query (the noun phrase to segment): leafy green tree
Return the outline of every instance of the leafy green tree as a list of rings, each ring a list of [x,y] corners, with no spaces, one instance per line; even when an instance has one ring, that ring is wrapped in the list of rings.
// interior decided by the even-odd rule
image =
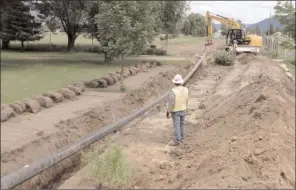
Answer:
[[[198,36],[205,36],[206,34],[206,25],[204,16],[200,14],[196,13],[190,13],[186,18],[184,22],[183,28],[182,30],[185,36],[186,35],[191,35],[195,37]]]
[[[285,26],[282,32],[289,35],[295,40],[295,18],[295,1],[290,0],[288,1],[278,1],[276,6],[274,7],[275,13],[276,18]]]
[[[166,38],[166,47],[168,48],[168,37],[169,33],[174,35],[177,31],[177,23],[184,17],[187,10],[189,10],[189,6],[188,2],[184,1],[157,1],[159,6],[158,7],[158,11],[160,22],[159,21],[159,26],[166,35],[165,40]]]
[[[13,40],[22,42],[21,43],[22,51],[24,50],[24,42],[27,41],[32,41],[39,40],[43,38],[42,31],[42,23],[40,20],[40,15],[37,15],[37,18],[31,15],[29,5],[21,1],[17,1],[12,4],[3,12],[1,22],[2,20],[1,37],[2,39],[9,42]]]
[[[102,51],[105,55],[105,61],[107,62],[112,61],[112,59],[121,55],[123,59],[125,55],[140,53],[144,47],[148,42],[152,42],[156,34],[155,29],[155,20],[158,15],[154,14],[155,15],[151,14],[152,10],[154,7],[154,2],[148,1],[106,1],[101,4],[103,11],[95,17],[95,21],[98,31],[96,36],[98,40],[102,46]]]
[[[65,0],[53,0],[49,1],[45,0],[39,0],[34,2],[35,8],[39,10],[45,17],[50,18],[57,18],[59,22],[62,26],[64,30],[68,37],[67,50],[70,51],[74,48],[75,42],[77,38],[83,31],[89,21],[89,17],[88,17],[91,1],[83,0],[75,0],[71,1]]]

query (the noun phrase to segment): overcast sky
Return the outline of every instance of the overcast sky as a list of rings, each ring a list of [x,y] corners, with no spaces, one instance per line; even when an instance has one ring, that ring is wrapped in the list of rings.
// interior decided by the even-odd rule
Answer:
[[[275,1],[190,1],[191,12],[198,13],[205,15],[206,11],[209,11],[227,17],[233,18],[236,20],[240,20],[244,23],[247,24],[251,24],[256,23],[270,16],[270,12],[273,16],[274,12],[273,7],[275,6],[277,2]]]

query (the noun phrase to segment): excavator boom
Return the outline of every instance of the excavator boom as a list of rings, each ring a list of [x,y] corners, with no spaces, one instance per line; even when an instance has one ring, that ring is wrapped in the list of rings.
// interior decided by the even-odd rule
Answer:
[[[240,29],[240,25],[233,19],[229,18],[216,14],[210,13],[208,10],[206,13],[207,32],[208,34],[208,41],[212,41],[213,33],[213,29],[212,24],[214,19],[215,20],[223,24],[230,26],[232,26],[233,29]]]

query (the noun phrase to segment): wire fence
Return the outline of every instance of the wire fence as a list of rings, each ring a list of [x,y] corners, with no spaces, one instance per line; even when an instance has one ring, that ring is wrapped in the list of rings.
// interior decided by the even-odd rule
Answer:
[[[294,65],[295,65],[295,49],[292,49],[284,48],[280,45],[283,41],[282,38],[281,38],[274,36],[263,36],[263,53],[272,58],[275,58],[282,59],[286,62],[288,62]]]

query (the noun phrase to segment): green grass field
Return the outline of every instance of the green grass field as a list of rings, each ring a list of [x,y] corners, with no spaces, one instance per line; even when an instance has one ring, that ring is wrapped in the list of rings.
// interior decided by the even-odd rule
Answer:
[[[116,59],[113,64],[103,64],[103,58],[101,55],[93,53],[39,53],[29,52],[23,53],[2,51],[1,70],[1,103],[9,103],[22,98],[28,98],[40,93],[46,92],[49,90],[56,90],[64,85],[72,83],[74,81],[87,81],[95,78],[99,78],[111,72],[119,70],[121,61]],[[138,63],[140,60],[149,59],[149,57],[131,57],[123,61],[125,66]],[[164,61],[162,56],[161,62],[165,64],[180,64],[184,63],[184,60],[172,60],[168,57]],[[154,56],[150,58],[156,59]]]
[[[116,60],[111,64],[104,64],[103,60],[103,56],[97,53],[75,52],[30,52],[8,51],[2,51],[1,60],[1,103],[9,103],[24,98],[29,98],[35,95],[52,90],[56,90],[67,84],[69,84],[75,81],[87,81],[95,78],[99,78],[109,73],[120,69],[121,60]],[[142,60],[152,59],[156,60],[158,59],[165,64],[181,64],[187,62],[183,59],[176,59],[175,57],[167,56],[141,56],[137,57],[129,57],[123,61],[124,65],[136,64]],[[189,37],[180,37],[175,39],[170,39],[169,44],[169,48],[175,49],[180,45],[186,46],[191,44],[198,43],[200,39]],[[61,33],[57,35],[52,35],[52,44],[67,44],[67,39],[66,35]],[[85,38],[81,35],[76,41],[76,45],[91,45],[91,39]],[[30,42],[31,45],[38,44],[45,44],[49,37],[48,36],[37,42]],[[156,37],[155,44],[160,44],[160,39]],[[98,42],[94,39],[94,43],[98,46]],[[12,45],[20,45],[14,42]]]

